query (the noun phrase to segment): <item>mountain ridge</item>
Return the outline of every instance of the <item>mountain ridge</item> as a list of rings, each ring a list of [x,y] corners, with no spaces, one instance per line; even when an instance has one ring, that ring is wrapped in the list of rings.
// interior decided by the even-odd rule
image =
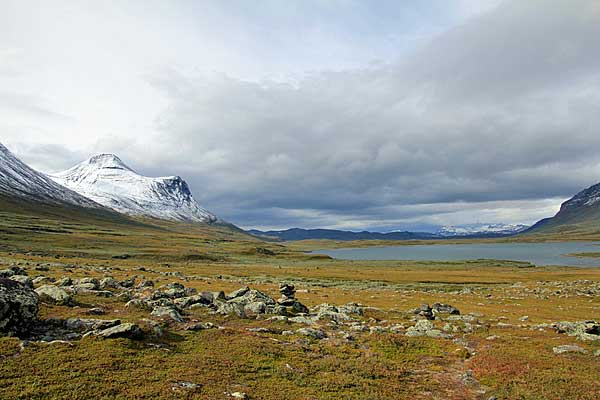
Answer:
[[[422,240],[445,239],[468,238],[485,238],[504,237],[513,235],[515,233],[507,233],[489,232],[476,234],[448,235],[445,236],[439,233],[400,231],[386,233],[365,231],[356,232],[331,229],[313,229],[291,228],[284,230],[273,230],[265,231],[254,229],[246,230],[246,232],[265,239],[289,241],[308,240],[315,239],[348,241],[355,240]]]
[[[210,223],[223,222],[216,216],[205,209],[195,200],[187,182],[178,176],[154,177],[142,176],[128,166],[116,155],[107,153],[95,155],[65,171],[47,175],[54,181],[98,203],[127,215],[148,217],[173,221]]]
[[[565,233],[583,230],[595,229],[600,223],[600,182],[582,190],[569,199],[562,203],[560,209],[554,216],[543,219],[537,222],[523,233],[549,233],[559,231]]]
[[[0,142],[0,194],[6,197],[15,197],[25,199],[31,201],[37,201],[56,205],[65,204],[89,208],[103,208],[100,204],[61,185],[48,177],[44,174],[30,167],[18,158]]]

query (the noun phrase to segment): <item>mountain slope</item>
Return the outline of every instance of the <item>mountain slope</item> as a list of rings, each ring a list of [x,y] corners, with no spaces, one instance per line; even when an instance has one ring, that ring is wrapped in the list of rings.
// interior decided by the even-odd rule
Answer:
[[[66,204],[76,206],[92,208],[102,208],[99,204],[75,192],[60,185],[42,173],[34,170],[12,154],[6,147],[0,144],[0,195],[6,198],[16,199],[58,205]]]
[[[560,210],[554,217],[543,219],[532,226],[526,233],[599,233],[600,221],[600,183],[581,191],[573,197],[562,204]]]
[[[141,176],[122,162],[119,158],[111,154],[99,154],[85,161],[66,171],[49,176],[55,181],[98,203],[122,213],[135,216],[144,216],[174,221],[214,223],[218,222],[218,218],[200,206],[195,200],[186,182],[177,176],[154,178]]]

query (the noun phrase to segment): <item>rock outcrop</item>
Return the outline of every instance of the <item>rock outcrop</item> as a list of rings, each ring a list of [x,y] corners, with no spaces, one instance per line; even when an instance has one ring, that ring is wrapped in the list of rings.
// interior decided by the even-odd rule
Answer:
[[[0,278],[0,332],[16,335],[26,333],[37,320],[38,305],[39,297],[32,288],[24,284],[11,279],[4,278]]]

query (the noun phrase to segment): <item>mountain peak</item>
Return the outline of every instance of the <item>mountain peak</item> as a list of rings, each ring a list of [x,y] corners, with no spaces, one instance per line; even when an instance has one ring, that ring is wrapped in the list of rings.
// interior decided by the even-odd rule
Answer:
[[[119,157],[113,154],[107,153],[103,153],[95,155],[88,159],[88,164],[96,166],[98,168],[120,169],[124,169],[132,171]]]
[[[140,175],[124,164],[120,158],[112,154],[99,154],[68,170],[50,176],[57,182],[105,206],[122,213],[130,215],[147,216],[161,219],[192,222],[204,222],[209,223],[216,222],[218,218],[200,206],[194,198],[187,183],[178,176],[162,177],[148,177]]]

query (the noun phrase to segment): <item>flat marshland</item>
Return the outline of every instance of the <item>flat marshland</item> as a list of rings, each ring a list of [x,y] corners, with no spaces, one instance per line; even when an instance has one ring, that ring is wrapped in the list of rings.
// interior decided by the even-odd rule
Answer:
[[[44,285],[63,287],[71,299],[63,303],[41,299],[38,312],[39,326],[67,326],[65,321],[104,320],[135,323],[142,332],[134,337],[105,338],[93,330],[91,334],[50,330],[31,337],[0,337],[0,398],[5,399],[236,399],[512,399],[599,399],[600,393],[600,342],[594,329],[584,335],[555,324],[564,321],[575,323],[600,319],[600,268],[536,267],[526,263],[505,261],[414,262],[406,261],[342,261],[303,252],[310,249],[327,247],[328,243],[285,243],[263,242],[226,227],[209,227],[141,221],[130,226],[107,221],[77,222],[5,213],[0,224],[0,269],[22,269],[38,288]],[[256,301],[234,308],[249,293],[267,303],[280,297],[281,284],[295,285],[295,300],[309,308],[308,314],[289,310],[287,317],[260,309]],[[187,305],[201,293],[231,292],[247,286],[251,288],[206,304]],[[419,316],[413,309],[437,303],[453,306],[451,312],[423,307]],[[103,284],[95,289],[94,278]]]

